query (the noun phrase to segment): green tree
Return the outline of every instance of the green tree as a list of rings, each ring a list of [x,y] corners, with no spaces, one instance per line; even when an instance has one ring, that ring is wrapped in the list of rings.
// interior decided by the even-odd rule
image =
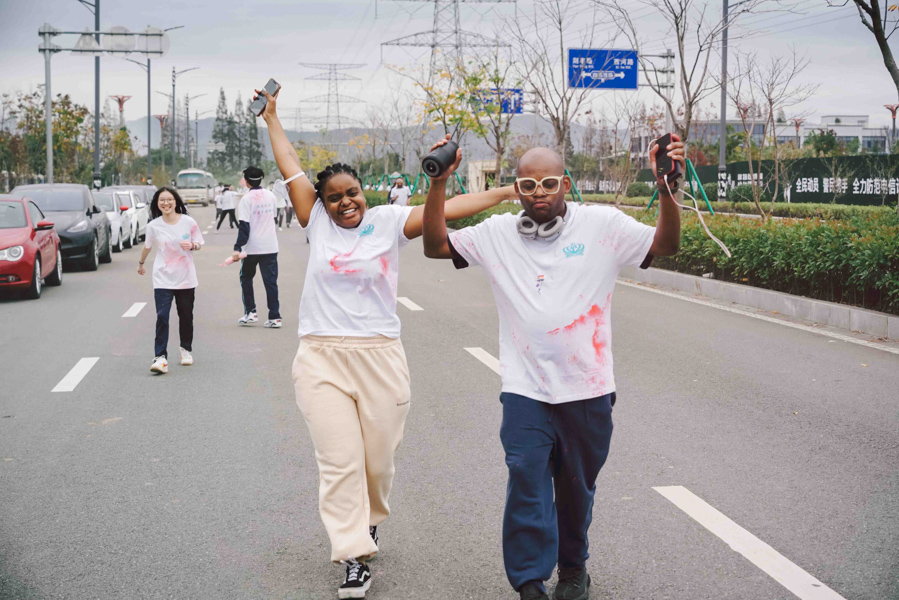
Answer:
[[[207,163],[209,168],[216,171],[225,171],[229,169],[229,164],[226,146],[228,141],[231,118],[228,111],[226,95],[222,87],[220,92],[212,134],[212,142],[217,145],[217,149],[210,152],[207,159]]]
[[[235,115],[236,117],[243,120],[244,142],[245,148],[246,166],[261,166],[263,159],[263,151],[258,129],[257,124],[257,117],[248,109],[243,111],[242,116]]]

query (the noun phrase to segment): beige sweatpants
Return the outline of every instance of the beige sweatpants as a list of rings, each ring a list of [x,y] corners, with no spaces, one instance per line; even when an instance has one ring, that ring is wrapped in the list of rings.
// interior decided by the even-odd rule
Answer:
[[[304,336],[301,340],[292,371],[298,405],[304,416],[314,445],[320,477],[319,502],[320,514],[332,545],[331,560],[335,562],[351,558],[362,559],[372,557],[378,550],[369,533],[369,526],[381,524],[389,514],[388,499],[394,474],[394,455],[402,439],[405,420],[410,404],[410,376],[401,340],[384,337],[365,338]]]

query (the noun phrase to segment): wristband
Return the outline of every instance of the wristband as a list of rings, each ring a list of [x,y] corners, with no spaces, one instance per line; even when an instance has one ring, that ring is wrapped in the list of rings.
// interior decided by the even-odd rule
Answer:
[[[144,262],[139,261],[139,265],[142,265],[140,266],[144,265]]]
[[[286,185],[298,178],[305,175],[304,171],[300,170],[301,171],[292,176],[285,180],[284,179],[284,184]]]

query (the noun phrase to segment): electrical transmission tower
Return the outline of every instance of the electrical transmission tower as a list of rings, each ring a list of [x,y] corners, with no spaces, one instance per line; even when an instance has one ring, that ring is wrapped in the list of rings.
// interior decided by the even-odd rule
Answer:
[[[117,95],[110,95],[111,98],[117,101],[119,108],[120,121],[119,124],[120,128],[124,126],[124,118],[123,114],[125,102],[131,98],[131,96]]]
[[[463,30],[460,25],[459,6],[460,2],[477,3],[515,3],[517,0],[402,0],[417,2],[430,2],[434,4],[434,14],[432,30],[412,34],[382,43],[382,46],[409,46],[430,47],[431,51],[429,67],[429,75],[433,75],[435,67],[435,55],[438,48],[452,48],[455,52],[456,58],[461,58],[462,49],[466,47],[492,47],[509,45],[496,40],[488,38],[479,34]]]
[[[299,63],[300,66],[326,71],[305,78],[309,80],[326,80],[328,84],[328,94],[317,96],[300,100],[301,103],[326,104],[326,116],[307,119],[307,122],[317,122],[323,124],[325,130],[330,130],[333,123],[337,125],[337,129],[341,129],[344,122],[359,123],[356,119],[341,116],[340,107],[341,103],[363,103],[363,100],[339,94],[338,81],[360,80],[358,78],[339,71],[362,68],[365,64],[327,63]]]

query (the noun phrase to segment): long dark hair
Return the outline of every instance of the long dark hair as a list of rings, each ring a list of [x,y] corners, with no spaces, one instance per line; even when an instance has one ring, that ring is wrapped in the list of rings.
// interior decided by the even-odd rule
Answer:
[[[175,200],[175,212],[182,214],[189,214],[187,209],[182,199],[177,191],[172,188],[164,186],[158,189],[151,200],[150,207],[151,217],[154,219],[163,215],[158,205],[158,200],[161,193],[166,192],[171,193]]]
[[[361,181],[356,171],[349,165],[342,163],[336,163],[327,166],[323,171],[318,172],[317,176],[317,180],[314,186],[317,198],[324,200],[324,189],[327,182],[334,176],[340,174],[346,174],[350,175],[358,181],[361,187]]]

